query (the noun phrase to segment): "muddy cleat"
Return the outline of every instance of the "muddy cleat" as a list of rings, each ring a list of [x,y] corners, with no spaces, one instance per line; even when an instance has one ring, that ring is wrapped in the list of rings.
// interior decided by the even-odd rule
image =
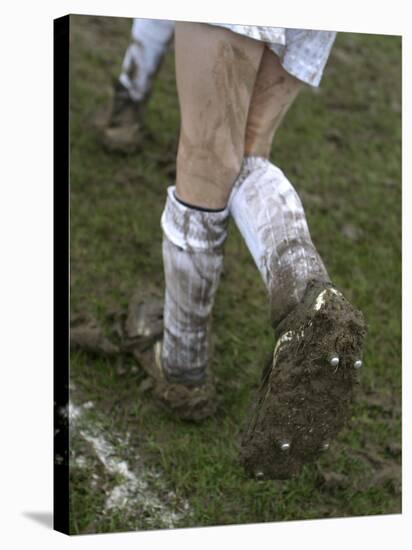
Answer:
[[[102,141],[105,148],[110,152],[125,153],[123,154],[133,153],[139,147],[142,137],[142,122],[144,105],[145,101],[135,101],[131,98],[128,90],[121,82],[117,81],[114,84],[114,91],[112,107],[108,122],[102,130]]]
[[[247,472],[253,477],[256,471],[262,472],[266,479],[286,479],[298,474],[304,464],[314,461],[329,447],[329,443],[340,431],[348,418],[354,390],[357,380],[357,369],[353,366],[361,361],[363,340],[366,334],[366,326],[362,313],[356,309],[330,284],[311,281],[307,287],[303,299],[279,325],[275,331],[277,338],[272,360],[264,372],[252,416],[241,441],[241,460]],[[284,441],[289,445],[286,450]],[[331,361],[334,357],[340,360]]]
[[[148,376],[149,386],[156,401],[174,415],[182,419],[188,420],[199,421],[215,413],[217,402],[214,381],[209,371],[205,381],[199,384],[177,382],[168,378],[162,366],[163,305],[163,301],[154,293],[136,291],[129,303],[127,318],[124,323],[124,330],[128,343],[128,349],[132,351],[133,355]]]
[[[145,351],[135,350],[134,355],[150,379],[152,393],[157,402],[174,415],[182,419],[196,421],[202,420],[214,414],[216,410],[216,393],[213,379],[209,372],[206,381],[199,385],[187,385],[182,383],[178,383],[168,380],[167,376],[162,367],[161,352],[161,342],[159,339],[153,347]]]

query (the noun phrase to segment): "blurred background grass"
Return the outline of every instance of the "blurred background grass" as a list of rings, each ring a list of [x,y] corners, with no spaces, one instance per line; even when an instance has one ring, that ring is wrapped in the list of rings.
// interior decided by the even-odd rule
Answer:
[[[132,363],[97,359],[81,353],[71,353],[71,398],[77,403],[93,401],[90,423],[97,419],[107,433],[129,434],[129,444],[118,451],[131,465],[137,452],[145,464],[160,469],[164,492],[173,491],[174,502],[187,501],[191,511],[175,525],[182,527],[392,513],[401,512],[400,466],[401,460],[401,37],[339,33],[319,90],[305,89],[289,113],[277,135],[270,158],[284,170],[302,197],[314,241],[335,283],[365,314],[369,327],[360,391],[350,424],[318,464],[307,466],[298,478],[284,482],[258,482],[247,479],[237,463],[237,437],[256,388],[263,362],[273,346],[263,285],[246,248],[233,225],[226,246],[225,268],[214,311],[215,353],[213,363],[222,402],[218,415],[199,426],[171,420],[137,389],[144,376]],[[96,113],[111,101],[112,81],[118,76],[122,57],[129,42],[131,20],[122,18],[71,16],[70,90],[71,172],[71,313],[86,313],[102,319],[109,310],[126,305],[135,287],[163,287],[160,220],[167,186],[173,183],[179,124],[173,50],[169,52],[157,78],[146,117],[147,135],[141,152],[125,157],[106,154],[100,145],[95,124]],[[104,494],[119,481],[104,472],[98,459],[73,431],[71,442],[73,452],[88,457],[87,466],[71,465],[71,533],[120,531],[161,527],[153,518],[147,518],[139,508],[103,515]]]

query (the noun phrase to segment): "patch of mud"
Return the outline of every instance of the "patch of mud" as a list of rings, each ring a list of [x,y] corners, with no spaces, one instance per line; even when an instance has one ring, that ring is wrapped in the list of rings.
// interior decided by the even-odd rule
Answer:
[[[394,452],[398,453],[395,457],[388,454],[388,447],[393,445],[389,445],[385,449],[369,444],[362,449],[345,448],[340,443],[333,450],[328,458],[329,466],[318,467],[317,485],[321,491],[335,494],[341,491],[349,489],[352,493],[354,490],[356,493],[365,492],[371,489],[383,489],[396,497],[400,497],[402,492],[402,470],[400,460],[400,456],[401,450],[399,445],[393,444]],[[347,458],[355,463],[358,474],[355,478],[351,478],[345,473],[341,472],[337,473],[330,470],[330,465],[339,461],[341,454],[345,454]],[[392,511],[399,512],[400,508],[396,507]]]
[[[384,487],[396,496],[400,496],[402,493],[402,474],[400,466],[395,464],[386,464],[383,468],[375,474],[370,483],[370,487]]]
[[[146,466],[137,449],[133,447],[133,468],[126,456],[130,456],[130,434],[120,435],[113,432],[108,434],[100,422],[96,421],[87,411],[93,408],[93,403],[89,402],[82,405],[75,405],[72,401],[69,405],[69,415],[71,431],[71,439],[85,441],[89,450],[88,454],[81,454],[75,450],[75,445],[71,444],[70,468],[88,469],[94,472],[90,479],[90,487],[98,493],[104,492],[105,498],[104,505],[94,523],[94,527],[97,532],[96,525],[115,512],[121,512],[130,522],[135,523],[136,530],[142,528],[142,523],[149,528],[172,528],[179,524],[183,519],[189,515],[189,503],[179,500],[174,492],[167,489],[160,472]],[[106,475],[112,482],[106,483],[98,474],[99,468],[103,468]],[[99,467],[93,467],[98,459]]]
[[[337,473],[333,472],[321,472],[318,483],[321,488],[330,492],[336,492],[337,490],[346,489],[350,485],[350,481],[348,477],[344,474]]]
[[[94,353],[94,354],[111,356],[119,354],[119,347],[112,342],[104,335],[102,330],[95,321],[92,321],[75,327],[71,327],[70,332],[70,348],[73,350],[80,349],[89,353]]]
[[[362,399],[364,401],[371,413],[373,412],[376,417],[381,418],[398,420],[401,417],[402,411],[400,395],[400,390],[394,391],[396,390],[388,391],[381,388],[378,390],[380,391],[368,389],[363,392]]]
[[[363,236],[363,231],[359,227],[352,224],[346,224],[342,227],[341,231],[344,237],[353,242],[357,242],[361,240]]]
[[[144,293],[137,289],[130,299],[127,311],[115,311],[106,315],[104,322],[99,325],[95,319],[80,314],[71,320],[70,335],[70,345],[71,349],[104,356],[117,356],[127,353],[133,353],[136,348],[147,349],[163,334],[163,301],[157,292],[146,290]]]

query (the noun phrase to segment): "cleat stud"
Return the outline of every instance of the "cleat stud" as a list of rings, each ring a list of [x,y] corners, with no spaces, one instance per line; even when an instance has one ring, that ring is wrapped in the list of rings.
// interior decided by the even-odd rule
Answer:
[[[329,364],[333,367],[337,367],[339,364],[339,357],[337,356],[331,356],[329,359]]]

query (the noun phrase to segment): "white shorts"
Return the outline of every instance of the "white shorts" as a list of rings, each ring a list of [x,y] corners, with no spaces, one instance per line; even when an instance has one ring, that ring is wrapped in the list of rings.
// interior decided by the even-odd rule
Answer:
[[[213,26],[223,27],[253,39],[263,41],[279,58],[282,65],[286,71],[298,79],[312,86],[319,86],[329,55],[336,37],[336,32],[272,27],[223,24],[213,24]]]

